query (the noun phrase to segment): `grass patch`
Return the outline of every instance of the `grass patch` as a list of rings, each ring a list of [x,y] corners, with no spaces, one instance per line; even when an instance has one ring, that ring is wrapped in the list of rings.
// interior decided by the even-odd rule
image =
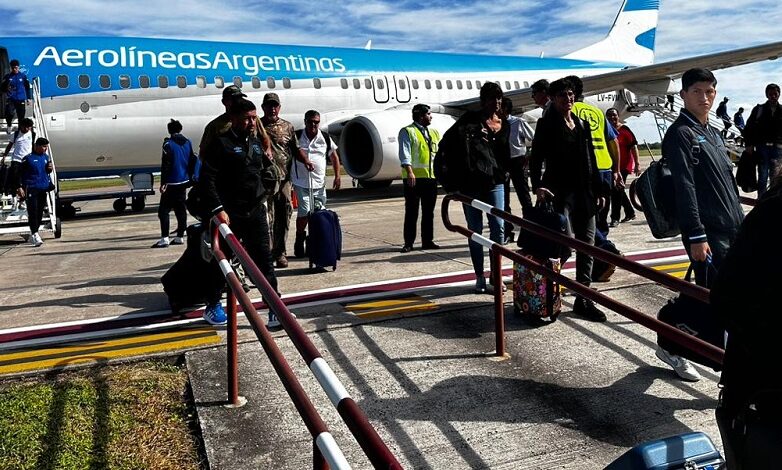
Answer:
[[[97,368],[85,371],[0,384],[0,466],[1,470],[48,469],[190,469],[197,470],[201,468],[197,442],[189,427],[194,419],[188,408],[186,397],[187,375],[181,367],[155,362]]]
[[[59,183],[61,191],[69,191],[100,188],[117,187],[127,186],[127,184],[122,178],[103,178],[99,179],[64,180]]]

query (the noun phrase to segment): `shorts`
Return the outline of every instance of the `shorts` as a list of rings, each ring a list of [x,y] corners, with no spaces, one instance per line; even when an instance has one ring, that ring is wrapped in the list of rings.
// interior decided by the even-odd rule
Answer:
[[[310,192],[309,188],[305,188],[294,185],[294,189],[298,199],[297,217],[306,217],[312,209],[310,198]],[[312,189],[312,194],[315,201],[315,208],[326,208],[326,190],[324,186],[320,188]]]

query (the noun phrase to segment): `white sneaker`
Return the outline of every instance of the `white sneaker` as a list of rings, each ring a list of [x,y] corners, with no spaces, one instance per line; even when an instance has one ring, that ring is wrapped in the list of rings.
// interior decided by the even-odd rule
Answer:
[[[43,242],[39,234],[38,233],[34,233],[30,238],[30,242],[32,246],[37,247],[42,246]]]
[[[686,359],[679,356],[670,354],[669,352],[658,346],[655,354],[660,360],[671,366],[677,375],[684,380],[694,382],[701,380],[701,376],[695,368]]]
[[[269,319],[267,323],[267,327],[270,328],[277,328],[281,326],[281,324],[274,313],[269,312]]]

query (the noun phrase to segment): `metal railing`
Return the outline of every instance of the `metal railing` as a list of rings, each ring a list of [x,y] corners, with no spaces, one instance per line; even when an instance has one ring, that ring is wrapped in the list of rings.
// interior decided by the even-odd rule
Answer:
[[[626,305],[546,267],[535,261],[488,239],[465,227],[453,224],[450,220],[448,209],[451,201],[460,202],[507,221],[538,236],[551,240],[646,278],[673,290],[707,303],[709,302],[709,290],[666,274],[584,242],[523,219],[475,199],[455,193],[446,195],[442,203],[442,216],[445,227],[449,230],[463,235],[489,249],[491,258],[491,272],[494,286],[500,286],[502,281],[501,262],[503,256],[527,267],[564,286],[581,296],[592,300],[658,333],[662,336],[715,362],[722,363],[724,351],[640,311]],[[504,356],[504,306],[502,289],[494,289],[495,304],[496,356]]]
[[[242,287],[241,282],[220,247],[221,235],[261,294],[270,311],[275,314],[292,342],[362,449],[375,468],[398,469],[402,467],[383,441],[360,408],[352,398],[265,277],[253,261],[223,218],[216,216],[212,219],[212,250],[230,287],[228,299],[228,388],[229,400],[232,405],[241,406],[238,383],[237,299],[249,322],[313,438],[313,465],[315,469],[341,469],[350,467],[276,344],[260,316]]]
[[[47,211],[50,224],[52,230],[58,238],[61,231],[60,222],[57,217],[57,201],[59,190],[59,183],[54,155],[54,151],[52,143],[50,141],[48,152],[53,169],[50,177],[55,186],[55,190],[47,192]],[[40,79],[37,77],[32,80],[32,86],[33,118],[36,123],[37,137],[43,137],[49,140],[48,131],[45,118],[42,109],[41,98]]]

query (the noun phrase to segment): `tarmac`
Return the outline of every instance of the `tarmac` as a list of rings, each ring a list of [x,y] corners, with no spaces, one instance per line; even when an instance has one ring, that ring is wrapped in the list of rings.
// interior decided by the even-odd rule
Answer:
[[[573,296],[565,295],[564,313],[556,323],[537,328],[528,326],[512,313],[510,291],[506,296],[506,358],[494,358],[494,316],[492,296],[473,294],[470,259],[463,236],[444,230],[437,205],[434,237],[443,248],[400,254],[404,205],[399,182],[386,189],[370,190],[348,188],[330,194],[329,206],[339,213],[343,230],[343,258],[336,271],[309,271],[307,260],[290,258],[290,267],[277,271],[281,290],[305,331],[405,469],[452,468],[601,468],[637,443],[693,430],[704,431],[720,446],[719,434],[714,419],[718,374],[699,366],[703,379],[696,383],[682,382],[654,354],[656,334],[610,311],[607,323],[592,323],[571,314]],[[0,338],[36,340],[59,328],[68,333],[90,325],[98,336],[128,324],[166,328],[171,315],[159,279],[185,248],[149,249],[158,237],[157,203],[153,197],[143,212],[114,215],[110,201],[85,202],[76,218],[64,222],[62,239],[44,238],[45,244],[37,249],[13,237],[0,237],[0,258],[7,274],[0,283]],[[312,439],[246,321],[240,316],[240,394],[248,400],[242,408],[227,408],[225,328],[216,328],[217,340],[187,347],[186,362],[210,469],[304,468],[312,466]],[[353,468],[372,467],[282,330],[273,335]],[[594,285],[601,291],[652,316],[674,294],[645,279],[618,270],[611,282]],[[626,253],[662,252],[660,262],[673,263],[668,271],[682,272],[679,239],[654,240],[639,213],[639,218],[611,231],[611,239]],[[461,208],[451,203],[451,220],[463,224]],[[177,321],[205,328],[195,314]],[[409,279],[436,286],[409,287]],[[395,285],[408,286],[403,291],[386,292]]]

